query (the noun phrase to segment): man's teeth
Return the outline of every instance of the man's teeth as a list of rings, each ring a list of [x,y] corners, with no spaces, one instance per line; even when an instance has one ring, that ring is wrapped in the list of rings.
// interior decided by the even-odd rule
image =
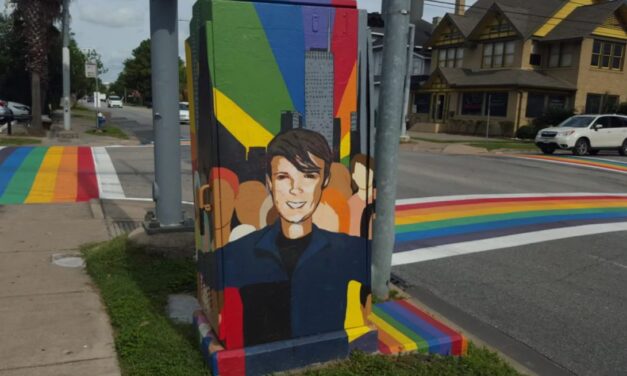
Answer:
[[[290,208],[295,209],[299,209],[303,207],[306,203],[307,202],[300,202],[288,201],[287,204]]]

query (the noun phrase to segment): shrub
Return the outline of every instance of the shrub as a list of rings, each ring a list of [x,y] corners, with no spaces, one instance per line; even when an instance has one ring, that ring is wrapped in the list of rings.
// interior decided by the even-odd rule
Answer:
[[[516,137],[520,139],[534,139],[539,129],[538,128],[531,125],[525,125],[520,127],[519,127],[516,132]]]
[[[539,117],[533,120],[533,125],[538,129],[543,128],[549,126],[556,126],[568,118],[574,115],[574,113],[571,109],[555,108],[549,108]]]

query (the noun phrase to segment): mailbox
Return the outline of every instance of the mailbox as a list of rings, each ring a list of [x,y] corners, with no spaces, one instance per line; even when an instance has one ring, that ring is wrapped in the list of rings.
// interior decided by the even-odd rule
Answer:
[[[215,374],[265,374],[346,357],[352,349],[377,351],[377,333],[369,323],[371,262],[370,243],[374,216],[373,129],[369,102],[366,13],[356,9],[355,0],[265,1],[199,0],[194,6],[189,38],[186,42],[195,200],[196,243],[198,264],[198,297],[203,311],[195,315],[196,322],[203,330],[203,350]]]

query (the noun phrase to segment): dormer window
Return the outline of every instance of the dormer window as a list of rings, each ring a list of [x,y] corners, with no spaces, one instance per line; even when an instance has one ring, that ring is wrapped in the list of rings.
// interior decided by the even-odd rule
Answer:
[[[497,14],[491,21],[490,23],[486,25],[480,35],[480,39],[493,39],[511,36],[516,34],[516,32],[509,21],[501,14]]]
[[[482,68],[494,68],[509,67],[513,66],[515,50],[515,41],[507,41],[509,42],[483,43],[483,55]]]

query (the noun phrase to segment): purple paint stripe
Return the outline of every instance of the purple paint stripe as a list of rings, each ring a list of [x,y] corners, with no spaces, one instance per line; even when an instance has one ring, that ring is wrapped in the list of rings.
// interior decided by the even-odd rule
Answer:
[[[304,41],[306,51],[314,49],[329,49],[329,36],[331,16],[331,9],[327,8],[307,6],[303,6],[302,9],[303,21]]]
[[[395,252],[401,252],[443,245],[498,237],[552,229],[569,227],[592,224],[615,223],[623,220],[627,220],[627,217],[612,218],[606,218],[579,220],[564,221],[548,223],[536,224],[493,230],[443,237],[419,240],[395,245]]]

